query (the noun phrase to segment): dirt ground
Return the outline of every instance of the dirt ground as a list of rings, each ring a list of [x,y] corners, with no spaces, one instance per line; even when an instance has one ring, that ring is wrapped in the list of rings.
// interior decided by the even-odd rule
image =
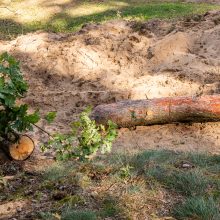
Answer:
[[[109,103],[127,99],[147,99],[171,96],[199,96],[205,94],[215,94],[220,92],[220,12],[211,12],[201,16],[197,15],[178,21],[170,21],[152,20],[144,23],[121,21],[112,21],[103,25],[97,24],[85,25],[79,32],[71,34],[61,34],[38,32],[21,36],[12,41],[0,41],[0,51],[8,51],[21,61],[22,69],[30,86],[29,92],[24,101],[34,109],[39,108],[42,114],[48,111],[58,111],[58,116],[54,123],[49,127],[41,123],[43,127],[51,132],[67,130],[67,125],[76,118],[78,113],[89,105],[95,106],[102,103]],[[170,125],[143,127],[139,127],[135,130],[121,129],[119,137],[115,145],[115,149],[132,151],[151,148],[158,149],[162,148],[178,150],[203,151],[214,153],[220,153],[220,123],[207,123],[205,124],[183,125]],[[40,131],[36,131],[33,135],[36,141],[44,140]]]
[[[147,99],[163,97],[184,96],[199,96],[205,94],[220,94],[220,12],[211,12],[201,16],[195,16],[177,21],[170,21],[152,20],[145,23],[118,21],[109,22],[103,25],[97,24],[85,25],[79,32],[71,34],[61,34],[38,32],[21,36],[12,41],[0,41],[0,52],[7,51],[21,61],[21,67],[30,86],[29,92],[24,100],[34,109],[40,109],[42,115],[49,111],[58,111],[58,117],[51,126],[47,126],[43,120],[40,124],[43,128],[51,132],[68,130],[68,126],[87,105],[95,106],[104,103],[109,103],[127,99]],[[119,137],[114,145],[114,151],[134,152],[146,149],[169,149],[181,151],[204,151],[214,154],[220,154],[220,123],[206,123],[189,125],[184,124],[141,127],[137,127],[136,130],[120,129]],[[42,155],[37,147],[34,158],[33,156],[22,165],[25,171],[46,168],[51,162]],[[26,200],[21,203],[9,203],[0,205],[0,212],[8,215],[8,209],[11,213],[17,212],[18,208],[26,205]],[[40,131],[36,130],[31,134],[38,143],[44,141],[46,137]],[[14,166],[12,162],[7,171],[7,175],[14,175]]]

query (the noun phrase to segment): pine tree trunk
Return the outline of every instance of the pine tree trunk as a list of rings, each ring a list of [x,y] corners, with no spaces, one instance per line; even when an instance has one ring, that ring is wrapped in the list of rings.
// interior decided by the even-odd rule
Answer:
[[[101,124],[106,124],[108,120],[112,120],[114,122],[120,127],[147,126],[147,125],[164,124],[182,122],[205,122],[220,121],[220,95],[214,95],[212,96],[190,97],[180,97],[160,98],[148,100],[131,100],[123,101],[111,104],[100,105],[96,107],[92,113],[91,117]]]

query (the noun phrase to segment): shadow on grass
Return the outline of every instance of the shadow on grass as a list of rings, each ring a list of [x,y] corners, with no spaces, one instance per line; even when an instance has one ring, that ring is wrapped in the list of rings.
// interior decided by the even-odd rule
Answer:
[[[65,4],[58,6],[61,7],[61,12],[53,15],[48,21],[35,21],[28,23],[24,24],[16,22],[12,19],[0,19],[0,39],[6,40],[11,39],[19,35],[34,31],[41,30],[51,31],[56,32],[72,32],[80,29],[83,24],[88,23],[96,23],[103,22],[114,19],[125,19],[146,20],[156,18],[162,18],[169,19],[174,18],[181,17],[194,14],[200,14],[205,12],[216,8],[220,8],[219,6],[206,4],[202,4],[170,3],[150,3],[140,4],[136,6],[132,3],[126,3],[130,6],[123,6],[118,9],[106,10],[104,12],[94,13],[89,15],[74,17],[70,16],[64,9],[68,7],[69,3]]]

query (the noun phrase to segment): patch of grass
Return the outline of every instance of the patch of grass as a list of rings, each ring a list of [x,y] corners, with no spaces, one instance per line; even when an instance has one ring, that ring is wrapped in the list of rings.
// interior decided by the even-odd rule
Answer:
[[[196,166],[202,168],[211,167],[209,166],[220,164],[220,156],[218,155],[212,155],[212,156],[210,155],[198,153],[190,153],[186,155],[186,159],[190,161]]]
[[[58,202],[61,204],[63,204],[67,207],[73,207],[77,205],[83,205],[85,202],[84,198],[78,195],[71,195],[66,197],[60,201]]]
[[[157,181],[163,186],[175,192],[185,196],[191,196],[196,195],[194,196],[202,195],[207,191],[208,187],[214,184],[214,181],[207,176],[203,174],[200,170],[184,171],[174,168],[176,167],[161,165],[157,165],[155,166],[150,168],[145,171],[145,175],[148,177],[152,178]]]
[[[64,178],[70,174],[71,170],[72,169],[68,166],[67,165],[65,166],[61,163],[57,163],[53,165],[48,169],[44,172],[44,174],[43,179],[51,182],[54,181],[56,181],[60,179]]]
[[[188,15],[199,14],[203,13],[208,10],[214,9],[215,7],[216,6],[205,4],[199,4],[187,3],[189,4],[183,3],[156,3],[152,4],[146,4],[138,6],[127,8],[123,11],[122,12],[122,17],[135,19],[144,20],[155,18],[162,18],[169,19],[173,18],[186,16]]]
[[[55,0],[54,3],[58,9],[59,13],[52,6],[43,4],[37,3],[33,6],[29,7],[25,5],[25,1],[22,1],[23,5],[22,10],[20,9],[21,5],[15,2],[12,3],[7,7],[11,10],[4,9],[4,13],[0,16],[0,35],[1,39],[9,39],[21,34],[31,32],[31,31],[42,30],[58,32],[72,32],[78,30],[86,23],[99,23],[114,19],[130,19],[142,21],[154,18],[168,19],[192,15],[195,14],[200,14],[210,10],[220,9],[220,5],[207,4],[179,3],[181,2],[169,3],[164,3],[158,2],[150,3],[147,1],[131,1],[127,0],[123,1],[115,1],[76,1],[75,4],[66,3],[56,4]],[[13,13],[9,10],[17,11],[21,10],[20,14]]]
[[[215,6],[206,4],[193,4],[171,3],[155,3],[153,4],[142,4],[138,6],[131,4],[125,7],[117,9],[112,9],[99,13],[93,13],[89,15],[80,16],[72,17],[66,13],[59,14],[54,16],[48,24],[48,22],[39,24],[29,25],[27,29],[33,29],[44,28],[51,31],[60,32],[71,32],[80,29],[83,24],[88,23],[98,23],[103,22],[114,19],[122,19],[120,18],[127,19],[140,20],[142,21],[154,18],[158,18],[169,19],[174,18],[181,17],[194,14],[200,14],[215,8],[219,6]]]
[[[207,198],[198,197],[195,197],[187,199],[183,204],[181,204],[176,209],[175,207],[174,214],[177,219],[190,219],[209,220],[219,220],[220,218],[219,205],[218,203],[220,202],[214,201],[215,200],[211,197]]]
[[[149,165],[154,163],[155,164],[173,164],[176,160],[179,154],[172,151],[164,150],[153,151],[155,150],[148,150],[150,151],[145,151],[139,154],[138,154],[132,158],[131,162],[133,166],[139,169],[145,167],[146,167],[147,163]]]
[[[164,190],[170,196],[174,197],[174,206],[172,201],[169,208],[170,214],[177,219],[187,219],[216,220],[220,219],[218,202],[220,198],[219,190],[220,188],[220,182],[218,170],[220,169],[219,156],[215,155],[177,152],[164,150],[148,150],[136,155],[112,155],[111,158],[103,156],[86,163],[73,164],[73,162],[59,164],[51,168],[43,175],[47,182],[56,188],[47,189],[49,193],[61,186],[65,189],[71,189],[77,186],[75,194],[68,195],[57,203],[59,208],[58,209],[62,219],[98,219],[111,218],[116,219],[127,214],[130,218],[130,214],[133,213],[135,208],[139,210],[140,206],[133,208],[134,204],[147,204],[151,199],[160,201],[161,197],[156,197]],[[84,180],[84,176],[89,177],[89,187],[82,187],[79,181]],[[157,213],[161,203],[156,202],[152,212]],[[191,164],[190,168],[182,168],[182,162]],[[91,195],[87,194],[89,190],[99,192]],[[76,207],[84,211],[75,211]],[[112,193],[106,196],[106,192]],[[54,214],[54,211],[47,210]],[[120,199],[117,195],[122,195]]]
[[[219,200],[220,195],[219,193],[220,181],[219,177],[220,163],[220,158],[218,155],[214,155],[190,153],[184,153],[168,151],[145,151],[132,158],[130,164],[135,167],[137,173],[145,176],[146,180],[156,181],[160,183],[162,187],[172,191],[174,193],[179,194],[187,201],[175,208],[174,212],[177,219],[188,219],[215,220],[220,219],[219,208],[219,201],[215,201],[214,199]],[[181,166],[182,162],[190,164],[190,168],[185,169]]]
[[[118,207],[117,206],[117,202],[114,200],[110,198],[106,198],[103,202],[103,205],[102,210],[100,215],[104,218],[111,217],[115,217],[119,212],[120,214],[120,211]]]
[[[55,219],[54,215],[50,212],[39,212],[39,216],[38,217],[43,220],[54,220]]]
[[[183,172],[185,171],[179,172],[174,172],[173,175],[170,176],[166,178],[167,182],[167,185],[176,192],[186,196],[200,196],[204,194],[207,190],[210,183],[211,182],[208,177],[207,177],[200,172],[195,170],[196,171]]]
[[[168,151],[146,151],[133,157],[130,164],[135,168],[136,173],[144,175],[146,179],[150,179],[154,182],[155,180],[167,188],[171,190],[184,196],[199,196],[205,193],[209,193],[209,189],[219,188],[219,179],[216,172],[220,169],[218,156],[214,156],[203,154],[180,153],[176,152]],[[181,165],[183,161],[187,161],[187,163],[191,164],[191,168],[185,170]]]
[[[94,212],[87,210],[89,211],[77,211],[69,209],[67,210],[63,213],[62,214],[62,220],[97,220],[96,214]]]
[[[69,219],[115,219],[134,219],[134,216],[151,216],[152,213],[159,214],[161,209],[166,211],[166,216],[172,216],[176,219],[190,219],[213,220],[219,220],[220,184],[219,172],[218,171],[220,167],[219,156],[215,155],[177,152],[164,150],[148,150],[136,155],[125,154],[108,156],[102,155],[86,163],[80,163],[76,161],[70,161],[63,163],[56,163],[44,173],[32,178],[35,178],[34,183],[28,187],[28,199],[37,201],[38,203],[43,202],[44,205],[41,209],[40,217],[37,210],[33,214],[43,219],[55,219],[59,216],[62,220]],[[19,195],[22,191],[22,195],[26,195],[24,187],[29,184],[29,176],[23,176],[23,179],[19,178],[9,181],[10,187],[3,187],[1,192],[7,195]],[[186,168],[181,165],[185,163],[192,165]],[[7,201],[14,200],[11,196]]]

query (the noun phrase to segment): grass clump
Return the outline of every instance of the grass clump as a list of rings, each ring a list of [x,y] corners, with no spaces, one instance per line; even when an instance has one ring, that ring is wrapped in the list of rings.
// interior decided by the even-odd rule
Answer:
[[[91,211],[87,210],[89,211],[77,211],[73,210],[69,209],[71,210],[67,210],[60,216],[62,216],[61,219],[64,220],[97,220],[97,217],[95,213]]]
[[[157,164],[164,164],[173,163],[176,158],[178,154],[172,151],[164,150],[157,150],[159,151],[152,150],[148,150],[150,151],[145,151],[141,153],[134,156],[131,161],[133,166],[137,168],[138,169],[142,167],[146,167],[146,164],[154,163]]]
[[[44,180],[49,181],[51,182],[60,180],[60,179],[64,178],[70,174],[71,172],[71,168],[66,165],[67,166],[63,166],[63,164],[61,163],[57,163],[53,165],[44,172],[43,177]]]
[[[39,216],[38,217],[43,220],[55,220],[55,218],[53,214],[49,212],[39,212]]]
[[[214,183],[209,177],[205,176],[202,172],[198,170],[186,171],[179,170],[172,167],[167,166],[163,166],[159,165],[149,169],[146,173],[147,176],[152,178],[154,179],[167,188],[182,195],[187,196],[194,196],[192,195],[198,196],[203,194],[207,191],[208,187]]]
[[[217,165],[218,164],[220,164],[220,157],[219,155],[215,155],[211,156],[206,154],[196,153],[190,153],[186,155],[186,159],[190,161],[196,166],[201,168],[205,168]]]
[[[188,199],[184,202],[184,203],[180,205],[174,210],[174,214],[177,219],[190,219],[209,220],[219,220],[220,218],[219,206],[217,202],[211,197],[207,198],[208,199],[201,197],[193,197]]]
[[[61,215],[57,214],[55,214],[48,212],[40,212],[39,214],[39,218],[43,220],[55,220],[59,219],[64,220],[97,220],[97,217],[95,213],[89,210],[85,211],[78,211],[71,209],[65,209],[67,210],[63,211]]]
[[[182,172],[177,172],[173,173],[173,175],[168,177],[167,180],[167,185],[176,192],[183,194],[181,195],[190,196],[198,196],[203,194],[206,192],[211,181],[199,171],[198,171],[194,170],[196,171]]]
[[[101,216],[104,218],[111,217],[115,217],[120,211],[118,207],[117,208],[117,204],[116,201],[110,198],[105,198],[107,199],[104,199],[102,207]]]

